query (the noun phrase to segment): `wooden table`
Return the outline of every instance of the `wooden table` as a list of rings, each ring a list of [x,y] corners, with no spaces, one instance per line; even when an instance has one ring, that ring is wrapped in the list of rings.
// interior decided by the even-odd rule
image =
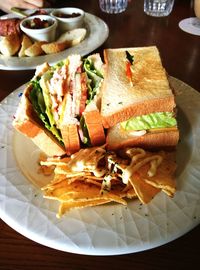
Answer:
[[[116,15],[111,15],[101,12],[98,6],[98,1],[90,0],[64,1],[58,0],[55,7],[68,6],[74,6],[82,8],[86,11],[102,18],[108,25],[110,30],[110,34],[106,42],[99,48],[96,51],[102,52],[104,48],[130,47],[155,45],[159,48],[164,66],[169,74],[183,81],[200,92],[200,37],[183,32],[178,26],[179,21],[188,17],[194,16],[194,12],[189,0],[175,0],[175,5],[173,11],[169,17],[163,18],[155,18],[145,15],[143,11],[143,0],[133,0],[129,2],[128,9],[123,13]],[[69,270],[90,269],[128,269],[128,268],[140,270],[151,269],[189,269],[194,268],[198,264],[200,232],[200,225],[185,235],[174,241],[163,246],[142,252],[128,255],[116,256],[103,256],[103,257],[79,255],[62,252],[43,246],[28,239],[16,232],[0,220],[0,269],[13,269],[17,270],[28,269],[65,269]],[[35,71],[10,71],[0,70],[0,101],[18,87],[29,80],[33,75]]]

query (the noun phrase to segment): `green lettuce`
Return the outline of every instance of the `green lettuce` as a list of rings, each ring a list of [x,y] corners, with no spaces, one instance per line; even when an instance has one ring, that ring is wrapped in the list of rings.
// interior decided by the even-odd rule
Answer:
[[[82,141],[84,145],[88,147],[92,145],[91,144],[88,131],[85,121],[84,117],[82,116],[80,119],[80,126],[83,133],[83,136]]]
[[[51,98],[48,85],[47,84],[49,80],[50,80],[52,76],[52,72],[46,72],[42,77],[40,81],[40,85],[42,90],[44,101],[46,109],[45,111],[47,115],[50,122],[51,126],[56,125],[56,124],[52,111],[52,105]]]
[[[122,128],[126,130],[127,131],[135,130],[137,131],[142,130],[155,129],[160,128],[164,128],[173,127],[177,125],[177,122],[172,112],[157,112],[155,113],[151,113],[151,114],[134,117],[133,117],[126,121],[122,122],[121,123]]]
[[[88,98],[87,103],[91,102],[97,93],[97,91],[102,80],[103,80],[103,76],[99,70],[98,70],[94,67],[94,63],[91,60],[91,59],[86,58],[84,61],[83,67],[87,74],[89,80],[87,85],[88,87]]]
[[[44,94],[40,85],[40,77],[33,80],[31,81],[32,87],[32,89],[30,93],[30,99],[34,109],[38,116],[44,124],[47,129],[63,144],[63,142],[60,131],[57,129],[53,121],[52,120],[52,114],[49,114],[49,110],[46,108],[50,107],[46,104],[48,101],[49,100],[44,98],[46,97]]]

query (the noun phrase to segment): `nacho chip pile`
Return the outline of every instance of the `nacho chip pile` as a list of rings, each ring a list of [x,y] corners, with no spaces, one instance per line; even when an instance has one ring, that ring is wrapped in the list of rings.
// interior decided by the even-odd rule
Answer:
[[[115,202],[126,205],[128,199],[138,198],[143,203],[149,203],[158,192],[163,191],[171,197],[174,195],[176,188],[174,175],[176,168],[174,153],[170,152],[148,152],[140,148],[128,148],[115,152],[107,151],[103,145],[102,147],[97,147],[82,149],[70,157],[58,158],[48,158],[40,161],[43,172],[48,171],[53,168],[54,178],[49,184],[42,188],[44,193],[44,197],[49,199],[58,200],[60,204],[57,216],[60,217],[72,208],[81,208],[90,206],[94,206],[111,202]]]

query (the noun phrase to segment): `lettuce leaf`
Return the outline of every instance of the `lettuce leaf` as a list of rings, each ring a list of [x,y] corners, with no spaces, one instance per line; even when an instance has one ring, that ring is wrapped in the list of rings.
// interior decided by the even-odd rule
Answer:
[[[44,124],[44,126],[60,141],[63,145],[63,142],[60,131],[56,128],[54,124],[52,124],[52,121],[50,121],[48,114],[42,89],[40,85],[40,78],[38,78],[36,79],[31,81],[32,87],[32,89],[30,93],[30,99],[34,109],[38,116]]]
[[[103,76],[100,71],[95,68],[93,62],[92,63],[91,59],[86,58],[84,61],[83,65],[85,72],[86,72],[89,79],[88,82],[88,98],[87,103],[88,103],[93,100],[93,99],[97,93],[98,88],[100,84],[103,79]]]
[[[122,122],[121,123],[121,127],[127,131],[135,130],[137,131],[142,130],[155,129],[160,128],[164,128],[173,127],[177,125],[177,122],[175,118],[174,117],[172,112],[156,112],[158,113],[153,113],[146,115],[139,116],[130,118],[129,120]]]
[[[46,72],[42,77],[40,81],[40,87],[41,87],[44,100],[45,106],[46,107],[45,111],[47,115],[51,125],[52,126],[56,124],[52,111],[52,104],[50,95],[47,83],[51,78],[53,73],[51,72]]]
[[[81,141],[82,141],[84,145],[88,147],[92,145],[91,144],[88,131],[85,121],[83,115],[80,119],[80,127],[83,133],[83,137]]]

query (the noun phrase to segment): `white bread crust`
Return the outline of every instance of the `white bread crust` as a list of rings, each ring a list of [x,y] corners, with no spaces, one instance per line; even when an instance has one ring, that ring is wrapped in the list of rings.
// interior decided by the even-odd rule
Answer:
[[[105,135],[101,116],[98,110],[97,109],[95,110],[87,111],[83,112],[84,119],[86,124],[89,135],[90,141],[93,147],[94,146],[103,145],[105,142]]]

